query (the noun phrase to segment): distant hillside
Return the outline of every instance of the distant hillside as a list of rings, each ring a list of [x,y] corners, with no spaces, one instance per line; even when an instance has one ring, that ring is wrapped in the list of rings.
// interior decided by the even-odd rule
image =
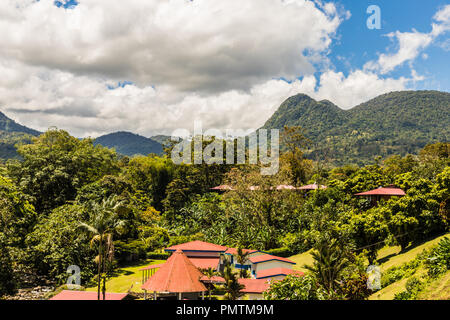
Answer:
[[[438,141],[445,142],[449,141],[450,135],[450,93],[434,91],[405,91],[386,94],[380,96],[349,110],[345,111],[328,101],[317,101],[305,95],[301,94],[288,98],[265,124],[264,129],[280,129],[286,126],[301,126],[306,130],[306,134],[313,142],[306,155],[313,159],[322,159],[326,158],[337,164],[344,164],[348,163],[363,164],[371,161],[378,155],[384,157],[393,154],[400,154],[415,153],[429,143]]]
[[[166,144],[169,142],[170,142],[171,136],[161,135],[156,135],[158,136],[153,136],[149,138],[159,143],[164,146]]]
[[[36,130],[21,125],[17,123],[13,120],[9,118],[0,111],[0,159],[6,159],[19,158],[15,145],[22,143],[31,143],[32,136],[36,136],[40,134],[40,132]]]
[[[17,123],[13,120],[7,117],[1,112],[0,113],[0,131],[9,132],[19,132],[29,134],[35,136],[39,135],[41,133],[38,131],[21,125]]]
[[[94,144],[99,144],[106,147],[115,149],[117,153],[124,155],[131,156],[140,154],[143,155],[147,155],[151,153],[157,154],[161,154],[163,151],[162,145],[159,143],[151,139],[135,134],[128,132],[116,132],[114,133],[108,134],[100,137],[94,140]]]

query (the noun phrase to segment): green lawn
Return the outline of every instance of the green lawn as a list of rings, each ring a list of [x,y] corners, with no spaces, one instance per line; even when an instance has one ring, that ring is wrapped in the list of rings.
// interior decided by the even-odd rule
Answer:
[[[304,272],[308,271],[304,268],[304,265],[312,265],[313,263],[313,259],[310,253],[312,251],[311,250],[306,252],[289,257],[289,259],[297,263],[293,267],[294,270],[298,270]]]
[[[139,270],[147,266],[154,264],[161,264],[165,262],[164,260],[148,260],[131,266],[120,268],[116,271],[116,275],[108,280],[106,284],[106,288],[107,292],[124,293],[130,291],[139,293],[143,292],[141,288],[142,283],[142,274]],[[96,291],[97,287],[86,288],[87,291]]]

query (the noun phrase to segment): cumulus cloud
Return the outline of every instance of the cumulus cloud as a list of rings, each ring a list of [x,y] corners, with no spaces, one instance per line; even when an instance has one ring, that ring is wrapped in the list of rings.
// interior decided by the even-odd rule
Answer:
[[[141,85],[170,85],[182,91],[219,92],[234,89],[247,89],[272,77],[281,77],[292,80],[300,75],[313,73],[315,69],[307,57],[328,48],[341,19],[330,2],[322,10],[311,1],[301,0],[248,0],[244,2],[239,0],[171,0],[167,1],[151,0],[147,1],[129,0],[125,3],[120,0],[81,0],[72,11],[56,7],[53,0],[42,0],[16,6],[17,1],[1,1],[0,10],[5,12],[5,19],[0,20],[1,39],[0,52],[4,57],[20,60],[30,65],[41,66],[67,71],[79,75],[93,75],[122,80],[129,79]]]
[[[406,62],[415,60],[422,51],[426,48],[440,35],[450,30],[450,5],[447,5],[438,11],[433,18],[432,29],[429,33],[422,33],[415,30],[411,32],[402,32],[398,31],[385,35],[393,41],[398,41],[398,48],[397,52],[391,54],[381,53],[377,61],[370,61],[365,65],[365,69],[373,71],[377,71],[383,74],[389,73],[399,66]]]
[[[80,137],[93,136],[120,130],[132,131],[143,135],[168,134],[178,128],[192,129],[195,120],[202,120],[204,128],[235,129],[255,129],[263,125],[284,99],[298,93],[306,93],[318,100],[327,99],[346,109],[386,92],[405,89],[412,80],[421,78],[413,71],[411,79],[402,78],[394,79],[381,76],[383,67],[353,71],[346,75],[328,68],[330,62],[327,58],[332,40],[342,20],[350,17],[350,13],[329,2],[301,0],[207,0],[127,1],[79,0],[79,4],[72,11],[56,7],[51,0],[32,0],[20,1],[6,0],[0,2],[0,80],[0,107],[7,115],[40,131],[54,125]],[[447,11],[443,11],[434,17],[433,33],[442,34],[446,28]],[[378,63],[388,68],[395,68],[403,58],[391,58],[395,63]],[[324,72],[317,78],[314,74],[318,65]],[[422,39],[416,47],[419,53],[426,42]],[[405,36],[405,46],[417,43]],[[414,59],[416,52],[409,49],[408,59]],[[130,85],[116,86],[120,81],[132,81]],[[401,48],[395,55],[405,56]]]

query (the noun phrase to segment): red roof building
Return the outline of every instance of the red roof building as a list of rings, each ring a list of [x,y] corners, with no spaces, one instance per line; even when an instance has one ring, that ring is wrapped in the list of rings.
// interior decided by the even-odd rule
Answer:
[[[178,298],[182,300],[182,293],[202,293],[208,290],[200,280],[204,276],[197,268],[179,248],[169,258],[161,267],[142,287],[143,290],[157,293],[173,293],[178,294]]]
[[[219,258],[200,258],[188,257],[191,262],[199,269],[207,269],[211,268],[213,269],[217,269],[219,264]]]
[[[179,249],[189,255],[189,252],[210,252],[219,253],[227,251],[227,247],[201,241],[191,241],[193,242],[189,242],[173,246],[165,249],[165,251],[170,252],[171,252],[175,251]]]
[[[321,189],[327,189],[327,186],[321,185],[320,186],[316,184],[309,184],[311,185],[306,185],[298,188],[298,190],[303,190],[307,191],[312,190],[316,190],[320,188]]]
[[[370,199],[371,205],[374,206],[381,200],[385,200],[386,201],[390,199],[391,197],[396,196],[405,196],[406,194],[402,189],[391,186],[387,187],[380,187],[376,189],[365,192],[355,194],[355,196],[364,196]]]
[[[68,290],[64,290],[59,293],[53,297],[48,300],[81,300],[85,301],[92,300],[98,300],[98,291],[80,291]],[[130,294],[126,293],[108,293],[108,291],[105,295],[105,300],[123,300]],[[103,295],[104,294],[100,293],[100,299],[103,300]]]
[[[237,280],[239,283],[245,286],[245,288],[240,292],[246,293],[261,294],[265,291],[270,287],[270,285],[268,281],[264,279],[246,279],[242,278]]]
[[[209,189],[213,191],[223,192],[233,190],[233,188],[231,186],[227,185],[222,185],[215,187]]]
[[[257,279],[277,278],[283,278],[287,276],[287,275],[294,274],[301,276],[305,275],[304,274],[303,272],[286,268],[274,268],[270,269],[267,269],[257,272]]]
[[[212,283],[219,284],[223,284],[225,283],[225,279],[222,277],[218,276],[214,276],[210,278],[208,276],[204,275],[200,280],[205,283]]]
[[[237,255],[238,249],[236,248],[229,248],[224,252],[227,254]],[[253,254],[254,253],[259,252],[258,250],[244,249],[242,249],[243,253]]]
[[[370,191],[354,194],[357,196],[405,196],[406,194],[402,189],[393,187],[381,187]]]
[[[294,262],[286,258],[275,256],[267,254],[263,254],[263,255],[256,256],[254,257],[250,257],[249,260],[254,264],[255,264],[272,261],[278,261],[285,262],[291,264],[297,264]]]

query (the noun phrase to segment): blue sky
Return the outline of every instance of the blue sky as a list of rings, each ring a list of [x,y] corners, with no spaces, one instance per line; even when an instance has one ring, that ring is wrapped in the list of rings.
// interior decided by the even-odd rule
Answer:
[[[252,130],[261,127],[285,99],[300,92],[318,100],[326,99],[347,110],[382,94],[395,91],[420,89],[450,91],[450,2],[442,0],[222,0],[128,0],[48,0],[30,1],[0,1],[0,10],[5,18],[0,19],[0,75],[0,111],[25,125],[42,131],[53,125],[80,137],[95,136],[116,131],[132,131],[142,135],[169,134],[178,129],[191,129],[195,121],[202,121],[204,128]],[[367,29],[367,7],[377,4],[381,11],[381,30]]]
[[[379,54],[385,52],[387,47],[394,52],[397,46],[385,35],[394,31],[409,32],[415,29],[420,32],[427,33],[431,31],[431,24],[433,17],[439,9],[449,3],[448,1],[436,0],[380,0],[376,1],[358,0],[341,0],[336,2],[341,4],[351,12],[351,18],[343,22],[339,28],[338,34],[340,40],[333,43],[330,58],[337,69],[347,74],[352,69],[362,68],[367,61],[376,59]],[[422,52],[428,55],[427,59],[419,58],[413,64],[419,74],[426,75],[427,79],[416,84],[416,89],[450,91],[450,45],[445,52],[439,45],[449,39],[449,34],[439,36],[438,40]],[[370,5],[377,5],[381,8],[382,24],[380,30],[366,28],[366,21],[370,15],[365,12]],[[409,76],[410,71],[408,66],[403,66],[388,75],[393,77]],[[345,56],[345,60],[338,59]]]

